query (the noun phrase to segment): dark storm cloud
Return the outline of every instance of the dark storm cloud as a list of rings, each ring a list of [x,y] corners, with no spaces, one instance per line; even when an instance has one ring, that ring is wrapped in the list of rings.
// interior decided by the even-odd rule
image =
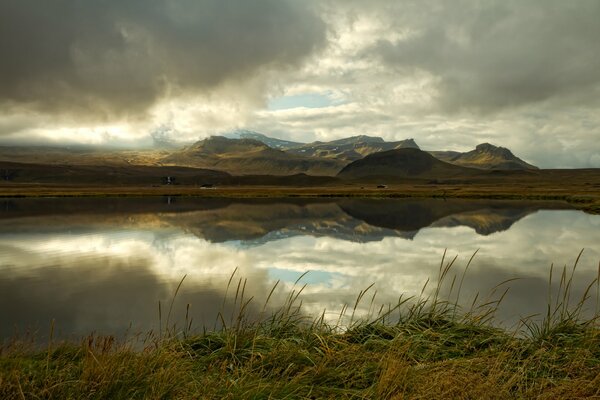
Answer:
[[[499,1],[478,1],[417,3],[406,1],[389,11],[389,17],[395,18],[394,29],[405,34],[396,40],[380,39],[366,53],[397,69],[399,73],[410,74],[416,71],[425,71],[433,75],[439,94],[440,105],[446,110],[469,109],[488,111],[542,101],[561,99],[573,104],[588,104],[600,87],[600,4],[597,0],[564,1],[503,0]]]
[[[84,113],[91,115],[131,114],[143,111],[161,97],[171,94],[209,90],[225,82],[248,79],[260,70],[284,68],[296,64],[325,42],[325,24],[301,2],[292,0],[115,0],[89,1],[65,0],[46,1],[34,0],[3,0],[0,4],[0,102],[5,110],[24,107],[50,112]]]

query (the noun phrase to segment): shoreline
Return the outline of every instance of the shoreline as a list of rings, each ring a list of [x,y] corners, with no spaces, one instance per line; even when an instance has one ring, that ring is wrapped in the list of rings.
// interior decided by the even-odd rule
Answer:
[[[600,214],[600,190],[577,186],[566,185],[561,187],[542,185],[537,186],[527,185],[506,185],[502,186],[489,184],[463,185],[392,184],[380,189],[374,184],[348,184],[341,186],[264,186],[260,185],[244,186],[222,186],[211,188],[184,185],[138,186],[120,186],[42,185],[20,184],[18,185],[0,185],[0,198],[86,197],[161,197],[166,196],[208,198],[399,198],[481,199],[500,200],[550,201],[563,201],[576,209],[595,214]]]

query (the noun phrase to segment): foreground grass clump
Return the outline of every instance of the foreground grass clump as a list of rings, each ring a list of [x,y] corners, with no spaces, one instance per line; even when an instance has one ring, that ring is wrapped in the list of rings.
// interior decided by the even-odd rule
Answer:
[[[584,324],[561,327],[554,336],[518,338],[493,328],[450,321],[434,316],[395,325],[365,324],[344,333],[333,332],[323,327],[299,327],[276,337],[259,327],[240,331],[226,331],[182,339],[171,339],[158,342],[142,351],[135,351],[108,338],[92,338],[79,345],[60,345],[45,351],[28,351],[14,347],[5,349],[0,359],[0,399],[55,398],[127,399],[158,398],[458,398],[586,398],[600,395],[600,332],[597,327]]]
[[[600,291],[597,279],[590,285],[583,299],[573,307],[569,306],[571,280],[563,270],[559,295],[552,299],[546,316],[540,322],[526,321],[512,331],[497,328],[493,322],[494,308],[502,298],[464,311],[455,303],[439,300],[440,289],[426,299],[403,299],[395,306],[368,318],[341,326],[328,324],[323,316],[314,320],[307,318],[301,311],[297,292],[291,292],[287,304],[278,311],[250,321],[244,313],[248,302],[236,296],[240,311],[227,324],[221,315],[221,328],[199,334],[171,329],[141,341],[119,343],[111,337],[89,337],[78,344],[54,344],[42,350],[15,341],[0,347],[0,399],[147,399],[191,398],[222,399],[252,398],[295,399],[345,398],[386,399],[417,399],[596,398],[600,396],[600,327],[597,318],[579,318],[592,290]],[[440,282],[448,274],[451,264],[440,268]],[[365,293],[361,291],[357,304]]]

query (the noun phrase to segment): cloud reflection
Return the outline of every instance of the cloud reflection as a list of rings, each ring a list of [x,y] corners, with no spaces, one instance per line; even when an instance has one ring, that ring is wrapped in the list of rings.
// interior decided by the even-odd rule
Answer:
[[[190,226],[201,227],[203,233],[212,232],[219,223],[227,225],[226,213],[236,216],[235,207],[248,210],[246,216],[273,210],[271,221],[281,231],[291,227],[281,221],[296,213],[292,226],[310,226],[311,211],[321,216],[345,216],[346,220],[357,222],[333,202],[307,206],[288,204],[289,211],[266,204],[256,205],[227,204],[219,219],[214,207],[206,209],[211,218],[189,219],[190,214],[203,212],[186,210],[183,215],[192,225],[176,225],[176,215],[151,212],[145,217],[125,213],[111,224],[100,214],[96,221],[89,215],[77,223],[78,229],[68,231],[69,223],[77,219],[72,215],[24,216],[0,221],[0,278],[2,337],[10,336],[14,330],[38,329],[43,336],[53,318],[64,335],[82,335],[91,332],[122,333],[132,324],[131,329],[138,332],[158,328],[158,300],[167,305],[183,275],[187,275],[176,303],[175,311],[180,325],[188,303],[196,326],[212,326],[223,302],[230,275],[238,269],[232,285],[237,286],[237,277],[247,278],[245,298],[254,297],[252,312],[258,313],[275,281],[281,280],[280,289],[271,300],[273,306],[282,301],[296,279],[307,270],[313,271],[300,283],[309,283],[301,296],[306,312],[316,314],[326,309],[333,322],[343,304],[353,304],[358,292],[374,282],[375,304],[393,303],[401,296],[418,295],[428,278],[430,288],[435,287],[440,261],[446,248],[448,261],[458,254],[454,272],[460,276],[470,256],[479,249],[463,285],[461,300],[468,304],[478,292],[485,297],[495,285],[507,279],[521,278],[510,284],[510,290],[499,312],[499,319],[511,324],[520,316],[544,312],[547,300],[549,268],[552,262],[558,268],[572,265],[579,251],[586,248],[576,271],[573,299],[577,299],[596,275],[600,252],[600,217],[571,210],[514,212],[520,217],[506,229],[479,235],[477,227],[457,225],[465,215],[452,214],[418,231],[410,240],[399,235],[390,227],[376,240],[353,241],[346,233],[336,237],[329,221],[321,220],[324,231],[295,230],[293,235],[256,236],[217,236],[221,242],[212,242]],[[360,311],[366,313],[371,299],[368,295]],[[225,312],[231,313],[233,305],[229,300]],[[231,300],[236,289],[232,287],[228,293]],[[440,222],[449,217],[453,223]],[[378,228],[363,221],[368,228]],[[466,219],[473,220],[472,210]],[[341,227],[340,219],[332,219]]]

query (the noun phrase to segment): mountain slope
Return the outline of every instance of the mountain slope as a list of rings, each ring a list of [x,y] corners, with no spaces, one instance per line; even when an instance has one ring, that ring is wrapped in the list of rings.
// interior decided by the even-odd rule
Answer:
[[[246,130],[235,130],[237,131],[230,132],[223,135],[224,136],[231,139],[251,139],[259,141],[263,143],[272,148],[277,149],[285,150],[301,146],[305,143],[303,143],[290,141],[277,138],[270,137],[260,133],[252,131]]]
[[[530,164],[515,156],[509,149],[492,145],[488,143],[478,144],[474,150],[465,153],[446,151],[433,151],[429,153],[435,157],[443,161],[462,166],[474,168],[485,169],[518,170],[537,169],[537,167]]]
[[[207,168],[220,170],[237,175],[288,175],[302,173],[314,175],[334,175],[346,164],[340,160],[318,159],[299,156],[272,148],[261,142],[253,139],[230,139],[220,136],[213,136],[171,154],[161,160],[164,165],[177,165],[200,168]]]
[[[338,177],[346,179],[358,179],[370,177],[417,178],[441,178],[471,176],[480,173],[478,170],[454,165],[439,160],[428,153],[417,149],[408,148],[404,148],[375,153],[368,155],[362,159],[352,162],[342,169],[338,175]]]
[[[391,142],[387,142],[379,137],[373,137],[361,135],[327,142],[314,142],[287,150],[291,153],[305,156],[325,158],[332,158],[350,161],[354,161],[360,159],[369,154],[389,150],[403,148],[419,148],[413,139]]]

